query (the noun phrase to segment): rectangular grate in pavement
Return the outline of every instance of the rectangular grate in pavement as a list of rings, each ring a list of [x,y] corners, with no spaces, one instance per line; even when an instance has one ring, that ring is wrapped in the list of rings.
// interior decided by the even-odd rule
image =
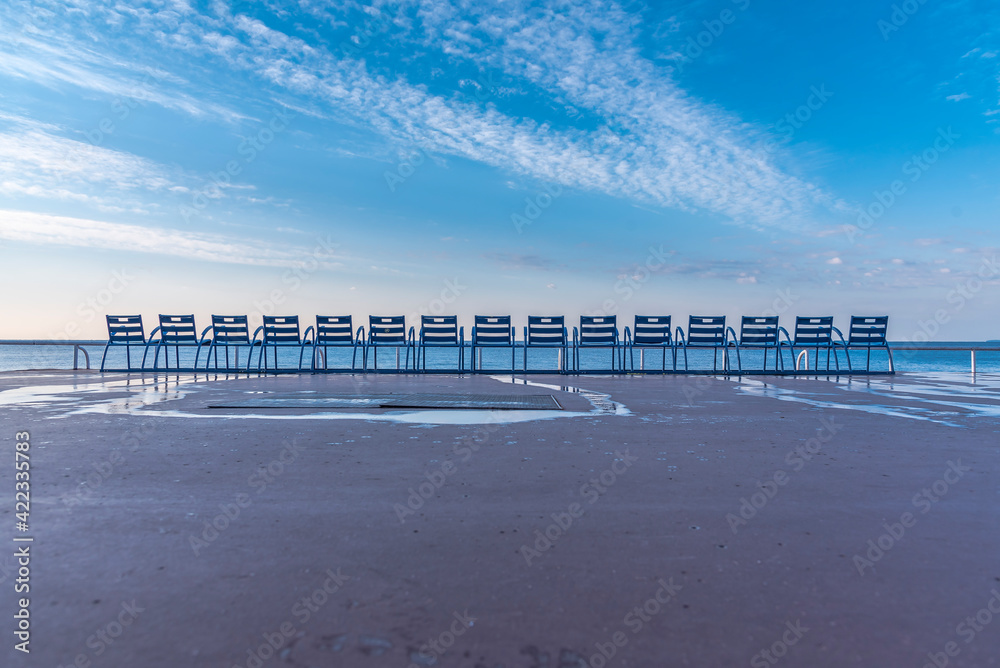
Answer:
[[[383,394],[319,395],[312,393],[299,397],[292,393],[274,393],[274,396],[261,395],[229,402],[209,405],[210,409],[226,408],[257,409],[280,408],[395,408],[452,409],[509,410],[563,410],[553,395],[496,394],[440,394],[424,393],[402,394]]]

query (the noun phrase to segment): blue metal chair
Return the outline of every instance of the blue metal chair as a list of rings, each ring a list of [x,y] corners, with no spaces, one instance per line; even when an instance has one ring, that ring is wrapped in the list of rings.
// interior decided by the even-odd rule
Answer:
[[[713,348],[713,372],[718,372],[718,352],[720,348],[723,352],[723,370],[729,372],[729,356],[728,349],[730,333],[735,342],[735,332],[725,324],[726,316],[689,316],[688,330],[686,337],[683,331],[678,328],[678,342],[684,351],[685,371],[688,371],[688,348]]]
[[[237,316],[213,315],[211,328],[212,334],[210,346],[206,358],[205,370],[208,370],[208,365],[214,361],[214,369],[219,370],[218,348],[223,347],[225,358],[225,370],[230,371],[242,370],[238,358],[240,345],[248,347],[248,355],[247,368],[249,365],[252,348],[248,319],[246,315]],[[229,352],[230,345],[234,348],[234,364],[230,367]]]
[[[422,315],[421,320],[418,355],[422,352],[422,370],[426,373],[426,351],[428,347],[435,348],[444,348],[449,347],[458,349],[458,373],[464,373],[464,327],[458,327],[457,316],[436,316]]]
[[[130,352],[131,346],[143,346],[144,350],[143,361],[140,370],[145,363],[145,352],[147,348],[147,342],[145,338],[141,315],[118,316],[114,315],[106,315],[109,337],[102,356],[100,370],[105,372],[105,363],[109,348],[123,345],[126,349],[127,366],[125,370],[132,370]]]
[[[741,349],[761,349],[763,353],[762,371],[766,371],[768,351],[773,349],[775,353],[774,371],[778,371],[780,366],[783,371],[783,360],[780,354],[778,316],[742,316],[739,340],[735,342],[735,346],[739,371],[742,372]]]
[[[510,347],[511,353],[511,374],[515,372],[515,340],[510,316],[486,316],[476,315],[472,332],[470,369],[474,374],[477,370],[477,360],[479,373],[483,371],[482,354],[484,349],[499,347]],[[477,359],[477,350],[479,354]]]
[[[399,370],[399,348],[406,348],[406,360],[404,364],[404,370],[409,368],[409,362],[411,349],[414,353],[414,367],[416,367],[416,357],[414,331],[412,326],[407,333],[404,316],[369,316],[369,329],[363,355],[363,369],[367,371],[367,364],[369,347],[373,350],[373,370],[378,371],[377,360],[377,350],[382,347],[392,347],[396,349],[397,371]]]
[[[175,350],[175,369],[180,371],[179,352],[180,347],[196,347],[196,352],[193,369],[197,369],[198,360],[208,332],[212,327],[206,328],[199,337],[197,333],[194,315],[167,315],[159,314],[159,326],[152,331],[147,344],[147,348],[155,343],[153,369],[158,370],[158,358],[160,349],[164,348],[165,369],[169,369],[169,347],[173,346]],[[154,339],[157,333],[161,335],[159,339]]]
[[[888,373],[895,374],[892,353],[887,340],[887,332],[888,316],[852,316],[850,326],[846,353],[848,358],[849,369],[852,369],[850,362],[849,349],[854,348],[863,348],[867,350],[866,365],[866,371],[870,373],[871,348],[884,348],[888,356],[889,369]]]
[[[352,316],[323,316],[317,315],[311,362],[311,367],[314,371],[318,370],[329,371],[328,360],[328,347],[352,348],[351,371],[356,369],[356,355],[359,347],[364,348],[364,326],[359,327],[356,334],[353,331]],[[322,369],[317,369],[316,361],[321,347],[323,363]]]
[[[574,326],[573,331],[574,368],[577,373],[581,373],[580,358],[580,348],[597,349],[611,349],[611,370],[612,374],[620,368],[624,370],[624,362],[620,359],[622,355],[622,349],[617,326],[617,319],[615,315],[608,316],[581,316],[579,330]],[[620,364],[615,366],[619,360]]]
[[[544,348],[557,349],[559,354],[559,362],[557,372],[565,374],[568,361],[567,357],[568,339],[567,330],[564,323],[564,316],[528,316],[528,324],[524,329],[523,369],[527,374],[528,370],[527,360],[529,348]]]
[[[634,320],[634,332],[626,326],[624,334],[625,340],[624,346],[628,350],[631,370],[635,370],[634,352],[637,347],[640,352],[640,371],[645,371],[644,364],[644,350],[649,349],[656,349],[662,351],[661,373],[666,371],[665,366],[667,351],[671,350],[672,360],[672,370],[676,371],[676,362],[677,354],[675,342],[671,332],[671,316],[649,316],[635,315]]]
[[[789,345],[791,349],[795,370],[798,371],[798,348],[805,351],[806,365],[808,369],[808,351],[811,347],[815,352],[815,359],[814,370],[819,371],[819,353],[821,348],[827,350],[826,369],[828,373],[831,354],[837,371],[839,371],[839,360],[835,352],[838,346],[845,348],[846,355],[846,343],[841,332],[833,325],[833,316],[813,317],[806,317],[800,316],[796,318],[794,336]],[[787,339],[789,334],[782,328]],[[834,338],[834,334],[839,340],[839,344]],[[848,366],[850,369],[850,360],[848,356]]]
[[[263,315],[263,325],[255,330],[251,344],[255,345],[258,335],[262,333],[261,344],[261,350],[258,356],[258,372],[263,362],[263,371],[268,371],[266,351],[269,345],[273,350],[274,362],[274,371],[279,371],[278,352],[278,347],[298,347],[300,351],[297,370],[301,370],[304,352],[306,347],[312,345],[309,336],[313,330],[312,326],[308,327],[304,333],[300,335],[299,320],[298,316],[273,316]],[[247,368],[249,372],[250,360],[249,355]]]

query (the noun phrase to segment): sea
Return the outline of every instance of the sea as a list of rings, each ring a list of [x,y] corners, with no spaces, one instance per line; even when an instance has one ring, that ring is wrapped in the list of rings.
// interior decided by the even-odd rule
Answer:
[[[1000,341],[979,342],[936,342],[926,345],[937,350],[920,350],[901,342],[891,344],[896,371],[900,373],[972,372],[970,349],[975,348],[994,348],[976,352],[976,372],[1000,373]],[[0,371],[74,369],[74,346],[70,344],[42,345],[15,343],[0,343]],[[625,368],[656,370],[673,367],[673,360],[668,350],[665,360],[659,350],[648,350],[641,354],[637,349],[631,361],[625,353]],[[723,369],[722,354],[709,350],[688,350],[687,368],[691,370]],[[528,370],[556,370],[560,367],[559,351],[550,349],[533,349],[528,351]],[[426,366],[428,370],[455,370],[458,360],[457,349],[427,349]],[[611,350],[581,350],[580,369],[586,371],[610,370],[612,363]],[[509,371],[511,366],[510,349],[488,349],[483,352],[483,368],[488,371]],[[352,362],[352,350],[328,348],[326,362],[329,369],[350,369]],[[760,350],[741,350],[739,362],[744,370],[760,370],[765,363]],[[189,368],[194,364],[195,350],[189,347],[180,349],[178,358],[172,348],[169,353],[171,367]],[[280,348],[278,355],[279,367],[295,369],[299,355],[298,348]],[[391,370],[397,368],[396,350],[383,348],[378,351],[378,368]],[[87,352],[91,369],[99,369],[104,346],[101,342],[82,346]],[[127,364],[123,347],[114,347],[108,353],[107,368],[122,368]],[[888,358],[884,350],[872,350],[871,370],[887,371]],[[866,366],[866,354],[863,349],[850,351],[852,366],[863,370]],[[413,368],[412,352],[408,362],[405,351],[399,351],[398,368]],[[143,347],[132,347],[132,365],[137,367],[142,358]],[[785,369],[794,369],[795,363],[786,348],[781,358]],[[515,369],[522,369],[523,351],[519,347],[514,354]],[[247,347],[238,350],[240,367],[245,369]],[[729,348],[730,368],[737,369],[736,350]],[[206,346],[199,355],[198,368],[204,368],[208,351]],[[683,350],[677,350],[677,369],[685,369]],[[149,347],[146,368],[152,369],[155,347]],[[826,369],[826,352],[819,352],[818,369]],[[842,349],[836,356],[842,370],[848,370]],[[817,369],[814,352],[808,353],[808,369]],[[310,352],[308,348],[302,358],[302,368],[309,368]],[[767,368],[774,369],[774,351],[768,351]],[[254,351],[251,370],[257,370],[259,348]],[[464,367],[468,370],[472,352],[466,348]],[[361,369],[362,353],[359,347],[354,364]],[[84,354],[78,354],[79,368],[86,368]],[[165,351],[161,350],[158,359],[159,368],[163,368]],[[230,363],[235,366],[235,349],[230,349]],[[273,366],[273,352],[268,350],[268,365]],[[219,366],[225,368],[225,360],[220,351]],[[830,369],[836,369],[835,360],[830,358]],[[374,366],[370,350],[368,368]],[[621,369],[621,360],[615,360],[615,367]]]

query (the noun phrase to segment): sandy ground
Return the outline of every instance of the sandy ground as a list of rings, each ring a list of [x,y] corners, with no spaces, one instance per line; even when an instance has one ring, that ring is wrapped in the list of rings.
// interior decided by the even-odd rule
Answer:
[[[956,384],[966,398],[901,379],[846,385],[820,379],[756,379],[745,385],[715,377],[531,377],[531,382],[591,390],[611,397],[497,381],[488,377],[377,377],[319,376],[226,378],[132,376],[88,373],[0,374],[2,538],[10,546],[0,559],[4,666],[254,667],[286,666],[574,668],[612,666],[992,666],[1000,655],[1000,423],[997,391]],[[339,394],[379,392],[552,394],[565,416],[506,423],[479,412],[438,411],[438,417],[377,409],[207,409],[208,405],[264,392]],[[15,433],[30,432],[31,500],[29,532],[14,530]],[[30,536],[30,594],[14,595],[17,573],[14,536]],[[30,596],[30,655],[14,650],[17,598]],[[433,424],[426,421],[478,420],[481,424]]]

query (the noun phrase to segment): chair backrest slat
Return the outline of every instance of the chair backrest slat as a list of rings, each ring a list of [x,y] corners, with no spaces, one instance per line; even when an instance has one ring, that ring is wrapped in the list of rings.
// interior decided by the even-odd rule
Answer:
[[[564,316],[528,316],[527,345],[563,345],[567,344]]]
[[[725,316],[689,316],[689,322],[687,336],[687,344],[704,345],[723,346],[725,342]]]
[[[640,345],[670,345],[672,341],[671,326],[671,316],[648,316],[636,315],[634,321],[633,343]]]
[[[794,345],[808,346],[813,345],[826,345],[832,343],[833,316],[815,317],[806,317],[800,316],[796,318],[794,338]]]
[[[778,345],[778,316],[743,316],[741,322],[740,345],[763,346]]]
[[[397,345],[406,343],[405,316],[369,316],[369,338],[370,342],[377,344]]]
[[[197,335],[194,317],[193,315],[166,315],[160,314],[159,319],[161,340],[166,344],[176,345],[177,344],[197,344]]]
[[[113,343],[145,343],[145,338],[141,315],[122,316],[106,315],[109,334],[109,340]]]
[[[580,320],[579,341],[580,345],[603,345],[616,343],[618,339],[617,319],[615,315],[608,316],[581,316]]]
[[[887,345],[886,335],[887,331],[888,316],[852,316],[850,325],[849,340],[849,346],[864,346]]]
[[[244,344],[249,345],[250,341],[250,335],[247,315],[235,316],[212,315],[212,322],[213,340],[216,344],[223,345],[233,345]]]
[[[423,315],[421,318],[421,328],[420,337],[422,342],[432,344],[442,344],[457,345],[459,342],[459,332],[457,316],[437,316]]]
[[[317,345],[325,345],[350,344],[354,343],[352,316],[323,316],[317,315],[315,340]]]
[[[474,345],[513,345],[513,331],[511,325],[511,316],[486,316],[476,315],[474,320],[473,339]]]
[[[263,315],[264,335],[264,340],[265,344],[300,344],[301,340],[298,316],[273,316]]]

